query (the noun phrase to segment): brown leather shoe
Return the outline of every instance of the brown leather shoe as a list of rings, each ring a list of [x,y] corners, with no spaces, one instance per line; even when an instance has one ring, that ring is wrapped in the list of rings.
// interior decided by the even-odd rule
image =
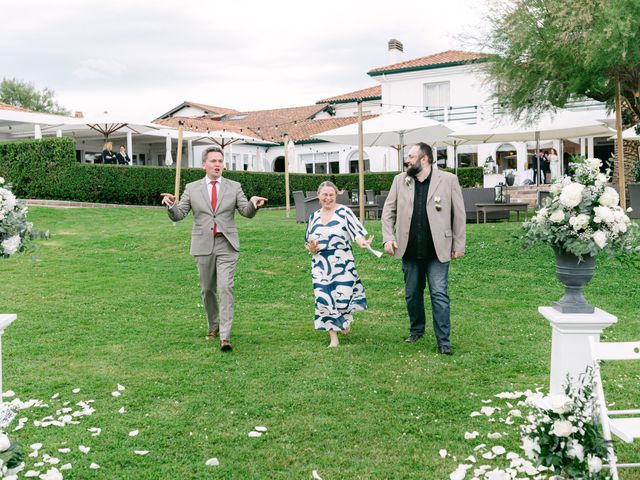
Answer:
[[[206,336],[205,335],[205,340],[211,340],[217,338],[219,335],[219,331],[217,330],[210,330]]]
[[[229,340],[222,340],[220,344],[220,350],[223,351],[230,351],[232,350],[232,346]]]

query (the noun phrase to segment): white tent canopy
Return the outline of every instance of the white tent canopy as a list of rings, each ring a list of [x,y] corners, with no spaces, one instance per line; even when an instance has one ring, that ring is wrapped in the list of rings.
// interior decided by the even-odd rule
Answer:
[[[13,138],[11,137],[20,138],[26,136],[34,136],[35,132],[35,126],[38,125],[43,129],[46,127],[54,128],[61,125],[65,122],[71,120],[71,117],[41,113],[16,111],[10,110],[0,109],[0,137]]]

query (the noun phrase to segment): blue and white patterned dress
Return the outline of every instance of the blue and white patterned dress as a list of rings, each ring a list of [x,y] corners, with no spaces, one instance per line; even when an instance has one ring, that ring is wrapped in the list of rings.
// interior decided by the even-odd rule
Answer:
[[[322,223],[320,209],[311,215],[306,233],[306,241],[314,240],[318,242],[319,251],[312,256],[312,278],[315,300],[315,330],[345,330],[353,320],[352,312],[367,309],[367,304],[364,289],[357,272],[350,242],[361,236],[366,237],[367,231],[349,208],[339,205],[326,225]]]

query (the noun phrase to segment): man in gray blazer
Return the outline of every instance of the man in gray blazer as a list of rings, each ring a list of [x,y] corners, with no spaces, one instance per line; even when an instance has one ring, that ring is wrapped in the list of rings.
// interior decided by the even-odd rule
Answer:
[[[466,237],[466,222],[463,198],[457,176],[432,167],[433,157],[431,146],[420,142],[412,147],[408,156],[406,172],[398,174],[394,179],[382,212],[382,232],[385,252],[401,260],[404,275],[406,304],[410,321],[410,334],[404,341],[414,343],[425,334],[424,289],[428,281],[432,308],[433,325],[439,353],[451,355],[450,330],[450,301],[448,295],[448,272],[450,260],[461,257],[464,253]]]
[[[206,173],[203,179],[187,184],[181,198],[177,203],[174,195],[163,193],[162,203],[168,207],[168,215],[174,221],[181,221],[192,210],[194,219],[192,233],[190,254],[194,257],[199,273],[202,297],[208,320],[208,329],[207,340],[220,337],[220,347],[223,352],[232,350],[230,338],[234,312],[234,300],[233,296],[234,276],[240,247],[237,229],[234,218],[235,210],[245,217],[252,218],[267,199],[255,196],[248,201],[239,183],[222,177],[224,162],[222,150],[213,146],[205,150],[202,157],[202,167]]]

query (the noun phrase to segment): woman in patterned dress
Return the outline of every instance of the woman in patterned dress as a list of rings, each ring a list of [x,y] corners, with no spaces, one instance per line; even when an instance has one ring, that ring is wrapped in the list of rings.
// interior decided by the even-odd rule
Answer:
[[[309,220],[305,238],[306,242],[305,247],[312,255],[312,278],[315,300],[315,330],[328,330],[330,338],[330,347],[337,347],[339,343],[337,334],[338,330],[345,334],[349,332],[353,312],[366,309],[367,305],[364,289],[357,273],[350,241],[354,241],[362,248],[368,247],[373,240],[373,236],[366,240],[367,231],[349,208],[336,203],[337,187],[330,181],[321,182],[317,192],[321,208],[312,214]]]

